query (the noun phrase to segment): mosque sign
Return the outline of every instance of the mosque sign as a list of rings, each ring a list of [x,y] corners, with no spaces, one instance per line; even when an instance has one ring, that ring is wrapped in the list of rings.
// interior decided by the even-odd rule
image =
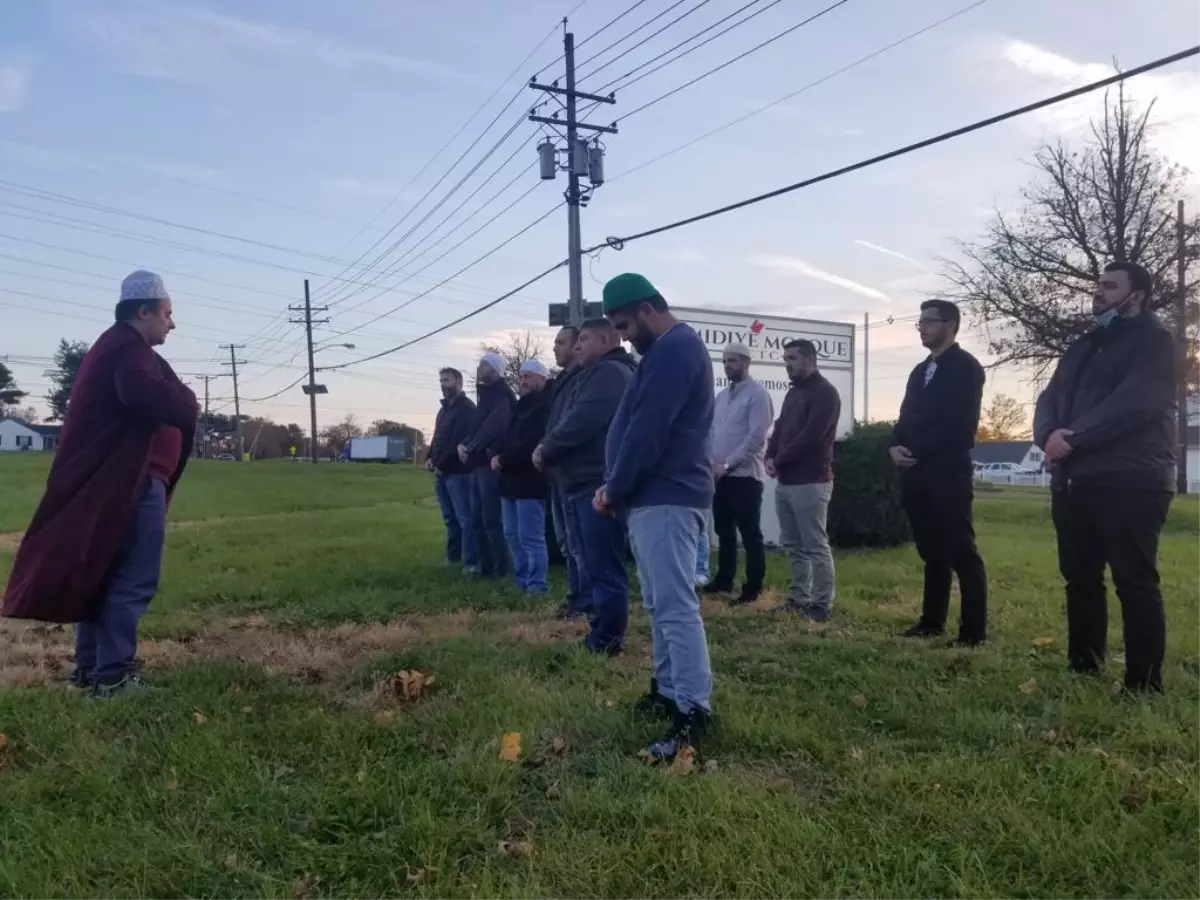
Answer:
[[[731,343],[744,344],[752,353],[751,375],[765,387],[770,395],[777,417],[790,384],[783,362],[784,345],[795,339],[808,339],[817,348],[819,370],[837,389],[843,402],[838,427],[838,437],[845,437],[852,431],[854,420],[854,375],[855,329],[852,323],[822,321],[673,306],[672,311],[698,333],[708,350],[714,366],[714,389],[718,392],[728,386],[721,364],[724,348]]]

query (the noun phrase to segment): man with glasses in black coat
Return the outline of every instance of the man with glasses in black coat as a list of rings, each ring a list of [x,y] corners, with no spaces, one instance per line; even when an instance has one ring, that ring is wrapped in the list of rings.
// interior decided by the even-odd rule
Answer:
[[[961,619],[956,645],[977,646],[987,639],[987,584],[985,568],[976,546],[972,517],[973,467],[971,457],[979,422],[985,376],[979,361],[956,343],[961,320],[959,308],[948,300],[932,299],[921,303],[918,327],[922,344],[931,354],[911,372],[888,454],[901,472],[902,500],[924,568],[923,606],[920,620],[903,634],[907,637],[934,637],[945,633],[953,575],[957,573],[961,594]]]

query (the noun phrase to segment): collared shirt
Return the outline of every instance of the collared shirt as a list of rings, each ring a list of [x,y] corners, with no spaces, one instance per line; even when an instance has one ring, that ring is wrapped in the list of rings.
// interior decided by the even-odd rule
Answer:
[[[748,377],[740,382],[732,383],[716,397],[712,431],[712,454],[714,463],[723,463],[727,466],[726,475],[752,477],[760,481],[765,480],[764,459],[768,432],[774,417],[771,397],[763,386],[752,378]]]

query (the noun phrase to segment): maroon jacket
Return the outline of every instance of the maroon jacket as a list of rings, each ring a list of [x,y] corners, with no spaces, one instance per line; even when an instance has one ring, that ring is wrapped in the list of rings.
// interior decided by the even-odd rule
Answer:
[[[832,462],[835,437],[841,409],[840,397],[835,387],[817,371],[801,381],[794,381],[786,396],[766,449],[765,458],[774,462],[779,483],[785,485],[825,483],[833,480]]]
[[[160,425],[179,427],[183,437],[180,457],[167,489],[172,492],[180,477],[193,443],[197,411],[196,397],[131,325],[118,323],[103,333],[85,356],[78,372],[46,491],[20,546],[8,582],[0,615],[7,617],[68,623],[85,620],[101,597],[103,582],[132,522],[145,482],[152,438]]]

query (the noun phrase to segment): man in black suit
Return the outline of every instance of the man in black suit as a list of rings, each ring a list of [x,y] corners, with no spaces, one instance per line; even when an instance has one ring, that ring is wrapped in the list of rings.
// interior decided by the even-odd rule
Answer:
[[[973,468],[970,455],[978,427],[985,373],[978,360],[956,343],[962,317],[955,303],[935,298],[921,304],[918,326],[922,343],[931,354],[911,372],[889,452],[893,462],[901,470],[902,500],[924,568],[924,592],[921,619],[903,634],[907,637],[931,637],[943,634],[949,609],[952,573],[958,575],[962,600],[960,624],[956,645],[976,646],[985,642],[987,627],[987,584],[984,564],[976,547],[972,518]]]

